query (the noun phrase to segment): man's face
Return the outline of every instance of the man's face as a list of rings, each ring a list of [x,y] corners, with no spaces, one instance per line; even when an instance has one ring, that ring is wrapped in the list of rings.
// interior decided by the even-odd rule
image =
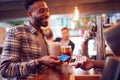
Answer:
[[[41,26],[44,27],[48,26],[48,19],[50,14],[49,11],[48,7],[46,3],[47,2],[42,1],[39,1],[35,2],[32,6],[31,16],[30,16],[33,22],[36,26],[41,27]]]
[[[62,30],[62,37],[65,41],[66,40],[69,38],[69,31],[65,29],[66,30]]]

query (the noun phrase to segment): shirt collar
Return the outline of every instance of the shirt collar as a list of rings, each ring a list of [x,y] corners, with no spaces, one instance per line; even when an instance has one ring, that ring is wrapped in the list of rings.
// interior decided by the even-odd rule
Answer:
[[[37,31],[34,27],[30,22],[27,22],[26,24],[29,28],[32,33],[36,33]]]

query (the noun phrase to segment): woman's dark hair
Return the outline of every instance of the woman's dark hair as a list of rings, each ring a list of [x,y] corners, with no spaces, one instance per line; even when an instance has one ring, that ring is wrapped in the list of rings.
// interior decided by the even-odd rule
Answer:
[[[120,22],[116,22],[118,23],[114,24],[110,27],[108,29],[104,30],[104,36],[107,43],[113,52],[116,56],[120,56]]]
[[[31,5],[35,2],[40,1],[46,1],[44,0],[25,0],[25,9],[28,10]]]

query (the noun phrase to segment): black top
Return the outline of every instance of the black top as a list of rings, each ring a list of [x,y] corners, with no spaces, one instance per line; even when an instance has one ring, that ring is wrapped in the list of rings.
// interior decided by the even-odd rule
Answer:
[[[73,52],[75,45],[71,40],[70,40],[68,44],[69,45],[71,46]],[[61,40],[61,38],[57,38],[53,41],[58,42],[62,41]]]

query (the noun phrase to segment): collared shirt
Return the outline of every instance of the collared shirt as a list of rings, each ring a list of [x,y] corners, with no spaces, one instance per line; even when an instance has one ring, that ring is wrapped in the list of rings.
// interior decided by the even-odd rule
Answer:
[[[12,78],[12,79],[13,80],[13,78],[16,78],[16,80],[29,80],[39,73],[46,68],[45,67],[44,65],[35,65],[34,63],[34,59],[40,58],[42,56],[41,53],[41,46],[38,36],[37,30],[29,23],[25,24],[27,25],[21,25],[13,27],[7,32],[6,40],[5,41],[3,50],[1,56],[0,69],[2,76],[8,79],[9,80]],[[46,55],[48,55],[47,52]]]

